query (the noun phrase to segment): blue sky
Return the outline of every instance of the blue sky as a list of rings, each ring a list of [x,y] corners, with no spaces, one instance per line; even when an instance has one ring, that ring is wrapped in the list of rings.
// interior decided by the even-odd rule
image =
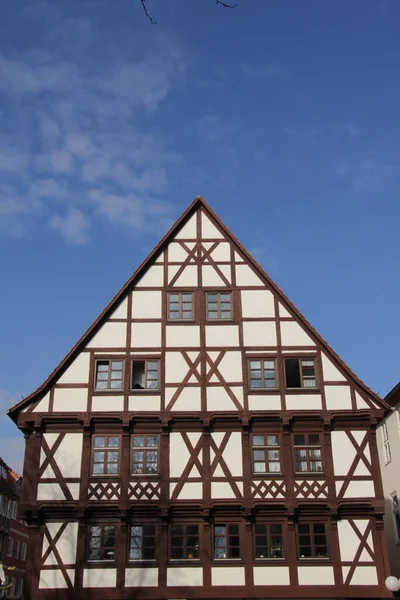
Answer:
[[[399,259],[400,185],[400,116],[399,39],[400,3],[396,0],[306,0],[242,0],[234,10],[224,9],[212,0],[147,0],[148,10],[159,23],[152,26],[143,13],[139,0],[57,0],[32,2],[3,0],[0,7],[0,263],[1,267],[0,324],[0,406],[2,411],[39,386],[194,196],[201,194],[317,329],[368,385],[384,396],[400,378]],[[4,414],[0,418],[0,455],[20,470],[24,439]]]

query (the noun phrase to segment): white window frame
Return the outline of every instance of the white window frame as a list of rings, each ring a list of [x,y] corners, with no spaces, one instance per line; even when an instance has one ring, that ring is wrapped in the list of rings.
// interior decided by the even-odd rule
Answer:
[[[382,440],[383,444],[384,462],[385,466],[389,464],[391,461],[391,454],[389,438],[386,419],[382,424]]]

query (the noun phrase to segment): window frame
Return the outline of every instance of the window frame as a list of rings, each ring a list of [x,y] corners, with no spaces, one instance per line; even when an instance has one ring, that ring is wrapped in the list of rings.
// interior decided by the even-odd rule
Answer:
[[[160,476],[160,447],[161,437],[159,433],[148,433],[150,432],[142,433],[136,432],[131,435],[130,446],[130,476],[139,477],[145,475],[149,477],[155,477]],[[134,472],[134,466],[133,453],[134,451],[139,452],[144,452],[144,457],[143,462],[144,468],[142,472]],[[157,447],[151,446],[146,445],[142,447],[138,446],[134,447],[134,439],[139,437],[148,438],[157,438],[158,443]],[[153,452],[157,451],[157,471],[154,473],[148,471],[147,452]]]
[[[325,521],[307,520],[301,520],[296,525],[296,536],[297,558],[298,562],[309,561],[332,561],[332,558],[330,554],[330,543],[327,524]],[[308,535],[304,533],[300,533],[299,528],[301,526],[307,526],[309,527],[310,545],[303,544],[302,547],[306,546],[311,548],[311,556],[300,556],[300,535]],[[317,556],[316,553],[315,535],[324,535],[325,539],[325,545],[327,553],[327,556]],[[324,525],[324,534],[314,532],[314,526]]]
[[[209,290],[205,292],[205,319],[207,324],[218,323],[218,324],[225,323],[232,323],[234,320],[234,295],[233,290]],[[230,295],[230,314],[229,318],[221,318],[221,295]],[[209,301],[208,299],[209,295],[217,295],[217,318],[210,318],[208,309]]]
[[[9,535],[8,540],[7,555],[8,557],[12,557],[13,555],[13,551],[14,539],[10,536]]]
[[[391,457],[391,453],[389,437],[387,426],[387,421],[385,420],[382,424],[382,443],[383,447],[384,463],[385,466],[391,463],[392,458]]]
[[[275,356],[247,355],[247,381],[248,393],[254,394],[255,393],[260,393],[264,394],[269,392],[276,393],[279,388],[279,367],[277,357]],[[274,362],[275,387],[251,387],[251,371],[252,371],[250,363],[254,361],[260,361],[262,364],[261,369],[261,379],[262,385],[264,382],[264,361]]]
[[[119,393],[123,392],[125,387],[124,383],[125,381],[125,358],[114,357],[110,358],[106,357],[96,357],[95,360],[94,370],[93,391],[96,393]],[[109,363],[108,367],[108,371],[107,388],[98,388],[97,384],[98,364],[101,362],[105,363],[107,362]],[[111,387],[111,378],[112,370],[111,366],[113,362],[121,362],[122,366],[121,387],[117,388]]]
[[[253,477],[262,476],[266,474],[283,475],[282,464],[282,460],[281,451],[282,445],[281,440],[281,436],[279,433],[271,432],[255,432],[253,431],[251,435],[251,463],[252,473]],[[272,471],[268,470],[262,471],[255,471],[254,467],[256,462],[263,462],[261,461],[255,461],[254,454],[255,450],[264,451],[264,461],[267,466],[271,462],[279,462],[280,467],[280,471]],[[278,446],[268,445],[254,445],[254,437],[261,437],[262,435],[264,438],[264,442],[267,441],[268,443],[268,437],[274,436],[278,438]],[[278,450],[279,456],[279,460],[274,460],[270,461],[268,458],[268,451],[274,449]]]
[[[17,538],[17,540],[15,540],[15,545],[13,550],[13,554],[14,558],[19,559],[20,551],[20,542]]]
[[[88,524],[87,528],[86,551],[86,562],[91,564],[96,563],[116,563],[116,557],[118,545],[117,538],[117,527],[116,523],[107,523],[103,522],[99,523],[92,523],[94,522]],[[101,530],[100,535],[100,544],[99,549],[100,553],[113,548],[114,553],[113,558],[106,558],[102,557],[98,559],[89,558],[90,547],[91,549],[90,542],[91,538],[90,531],[94,527],[100,527]],[[104,545],[104,527],[114,527],[114,546],[108,546],[110,547]],[[98,535],[93,537],[99,537]]]
[[[292,435],[293,463],[293,470],[296,477],[304,474],[308,476],[313,475],[322,476],[324,472],[323,438],[321,440],[322,432],[300,432],[294,431]],[[310,463],[313,462],[321,462],[321,471],[315,470],[297,471],[296,464],[298,462],[307,462],[307,468],[310,469]],[[301,449],[306,451],[306,457],[301,461],[297,461],[296,456],[296,451]],[[310,450],[320,449],[320,459],[310,459]],[[313,435],[318,435],[320,444],[316,445],[309,444],[309,436]],[[305,436],[305,444],[295,444],[295,436],[300,435]]]
[[[178,522],[174,522],[170,524],[168,531],[168,553],[169,561],[174,563],[181,562],[193,562],[198,563],[201,559],[201,549],[202,545],[201,532],[200,524],[194,522],[186,523]],[[183,549],[183,554],[186,555],[186,558],[173,558],[172,555],[172,529],[175,527],[182,527],[184,531],[182,537],[183,541],[182,546],[178,546]],[[187,541],[189,536],[193,536],[196,534],[188,534],[187,529],[189,527],[197,527],[198,555],[199,556],[191,558],[188,556],[190,547]]]
[[[97,432],[92,434],[91,447],[91,464],[90,477],[103,477],[107,478],[112,477],[112,478],[121,476],[121,464],[121,434],[115,433],[105,433]],[[109,438],[118,438],[118,447],[111,447],[107,446],[101,447],[95,447],[95,438],[105,438],[106,443]],[[112,473],[105,472],[101,473],[94,473],[94,467],[95,464],[103,464],[105,468],[109,464],[117,464],[117,473]],[[111,452],[118,452],[118,460],[116,463],[107,461],[108,454]],[[105,456],[105,459],[103,463],[97,462],[95,463],[95,452],[104,452]]]
[[[27,544],[26,542],[22,542],[21,553],[21,559],[22,561],[26,561],[27,555]]]
[[[155,357],[138,357],[140,356],[132,358],[130,366],[130,393],[160,393],[161,388],[160,373],[161,370],[160,367],[161,360],[159,356]],[[148,363],[151,362],[157,363],[157,387],[155,388],[148,387],[140,388],[134,388],[133,376],[134,366],[135,362],[145,362],[144,375],[145,384],[147,384]]]
[[[157,562],[158,556],[158,547],[157,540],[159,533],[158,526],[156,522],[142,522],[140,525],[135,523],[129,523],[128,543],[127,554],[127,559],[128,563],[133,563],[137,562],[142,563],[149,563],[153,564]],[[134,527],[138,527],[142,528],[142,533],[141,558],[131,558],[130,556],[132,536],[132,530]],[[143,558],[143,554],[144,546],[143,542],[146,537],[154,537],[154,558]],[[145,536],[143,531],[145,527],[154,527],[154,536]]]
[[[318,362],[318,357],[316,354],[306,355],[299,352],[299,354],[289,355],[285,354],[282,356],[283,364],[282,366],[283,370],[283,374],[284,388],[286,393],[303,393],[305,392],[314,393],[320,389],[319,367]],[[313,361],[314,365],[314,372],[315,386],[303,386],[303,374],[299,364],[300,383],[300,387],[287,387],[286,368],[286,360],[297,360],[300,364],[302,360],[303,361]]]
[[[252,525],[252,537],[253,559],[257,563],[261,561],[283,561],[287,560],[285,553],[285,530],[284,523],[257,522]],[[256,527],[260,526],[266,527],[267,551],[267,556],[263,557],[257,557],[256,554],[257,554],[256,550],[257,546],[256,541],[257,536],[256,531]],[[280,537],[281,535],[281,544],[282,556],[279,557],[271,556],[272,552],[272,546],[271,539],[278,534],[271,534],[271,527],[275,526],[279,526],[281,529]]]
[[[243,551],[242,547],[243,543],[242,538],[242,528],[240,522],[217,522],[213,524],[212,539],[212,560],[219,563],[220,562],[233,561],[236,563],[243,560]],[[216,557],[216,527],[225,527],[225,557]],[[239,542],[238,546],[231,546],[229,542],[229,538],[234,535],[237,535]],[[229,556],[232,549],[238,547],[239,549],[239,557],[233,557]],[[238,527],[238,534],[231,534],[228,530],[232,527]]]
[[[167,292],[167,305],[166,309],[167,321],[172,324],[177,323],[191,323],[195,321],[196,317],[195,304],[195,295],[194,291],[176,290],[178,291],[171,291]],[[191,295],[191,310],[192,316],[189,318],[184,318],[182,315],[183,312],[182,307],[183,302],[182,295]],[[174,295],[179,297],[178,301],[179,305],[178,311],[179,313],[179,317],[170,317],[170,297]]]

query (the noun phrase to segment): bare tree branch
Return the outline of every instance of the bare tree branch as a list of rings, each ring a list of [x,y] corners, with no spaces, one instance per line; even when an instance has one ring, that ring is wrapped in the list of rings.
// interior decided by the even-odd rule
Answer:
[[[226,8],[234,8],[239,5],[237,3],[233,5],[223,2],[220,0],[216,0],[216,4],[218,4]]]
[[[146,16],[149,20],[150,20],[151,24],[157,24],[157,23],[151,16],[148,12],[146,7],[145,2],[147,0],[141,0],[141,3]]]

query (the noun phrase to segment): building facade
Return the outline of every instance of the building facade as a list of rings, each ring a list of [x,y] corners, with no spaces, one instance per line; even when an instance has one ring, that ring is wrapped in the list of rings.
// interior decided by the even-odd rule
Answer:
[[[0,584],[0,590],[3,585],[13,584],[4,592],[6,597],[15,598],[25,598],[24,587],[25,587],[28,541],[28,529],[25,523],[17,519],[21,480],[20,476],[14,471],[0,458],[0,562],[3,566],[5,577]],[[7,567],[16,567],[11,571],[7,571]]]
[[[392,409],[379,424],[377,431],[377,439],[385,503],[384,525],[390,564],[391,574],[399,578],[400,572],[400,473],[398,456],[400,458],[400,383],[390,391],[385,400]]]
[[[30,598],[82,599],[299,598],[389,597],[383,582],[389,571],[383,531],[384,503],[375,434],[376,425],[388,406],[360,381],[309,324],[202,199],[198,196],[55,370],[38,390],[8,411],[26,437],[22,510],[31,532]]]

